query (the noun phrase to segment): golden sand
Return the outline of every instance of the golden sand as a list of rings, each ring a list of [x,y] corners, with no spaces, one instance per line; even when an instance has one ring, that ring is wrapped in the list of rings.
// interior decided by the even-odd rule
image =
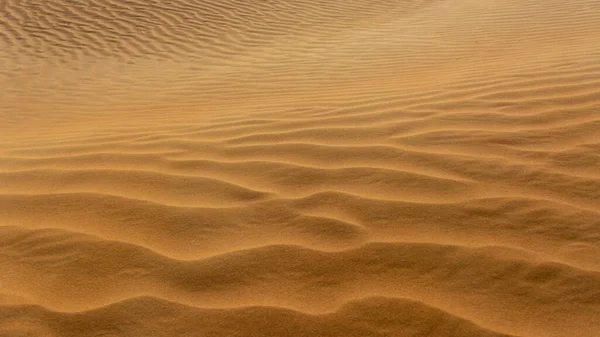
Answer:
[[[600,337],[600,1],[596,0],[298,0],[0,0],[0,337],[151,336],[311,336],[445,336]]]

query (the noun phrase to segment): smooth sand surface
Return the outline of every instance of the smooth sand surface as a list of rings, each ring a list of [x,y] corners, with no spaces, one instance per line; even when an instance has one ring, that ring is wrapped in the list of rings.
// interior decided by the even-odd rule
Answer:
[[[0,0],[0,337],[141,336],[345,336],[449,336],[600,337],[600,0],[255,0]]]

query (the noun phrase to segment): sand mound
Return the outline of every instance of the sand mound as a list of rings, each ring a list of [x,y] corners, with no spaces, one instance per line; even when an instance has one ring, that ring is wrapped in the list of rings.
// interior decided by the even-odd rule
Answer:
[[[44,1],[0,0],[0,336],[484,336],[597,337],[600,326],[600,42],[600,1],[389,0],[317,1],[176,0],[172,1],[60,0]]]

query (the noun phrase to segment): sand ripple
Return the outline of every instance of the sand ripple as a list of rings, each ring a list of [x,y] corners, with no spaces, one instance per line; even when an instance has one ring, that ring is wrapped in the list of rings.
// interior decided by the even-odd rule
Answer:
[[[596,337],[600,328],[600,43],[600,1],[355,0],[351,1],[133,0],[0,0],[0,336],[487,336]]]

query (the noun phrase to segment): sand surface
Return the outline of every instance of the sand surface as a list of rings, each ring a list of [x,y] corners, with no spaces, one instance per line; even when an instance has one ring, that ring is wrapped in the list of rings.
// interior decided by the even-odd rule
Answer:
[[[600,0],[527,0],[0,0],[0,337],[151,336],[307,336],[450,336],[600,337]]]

